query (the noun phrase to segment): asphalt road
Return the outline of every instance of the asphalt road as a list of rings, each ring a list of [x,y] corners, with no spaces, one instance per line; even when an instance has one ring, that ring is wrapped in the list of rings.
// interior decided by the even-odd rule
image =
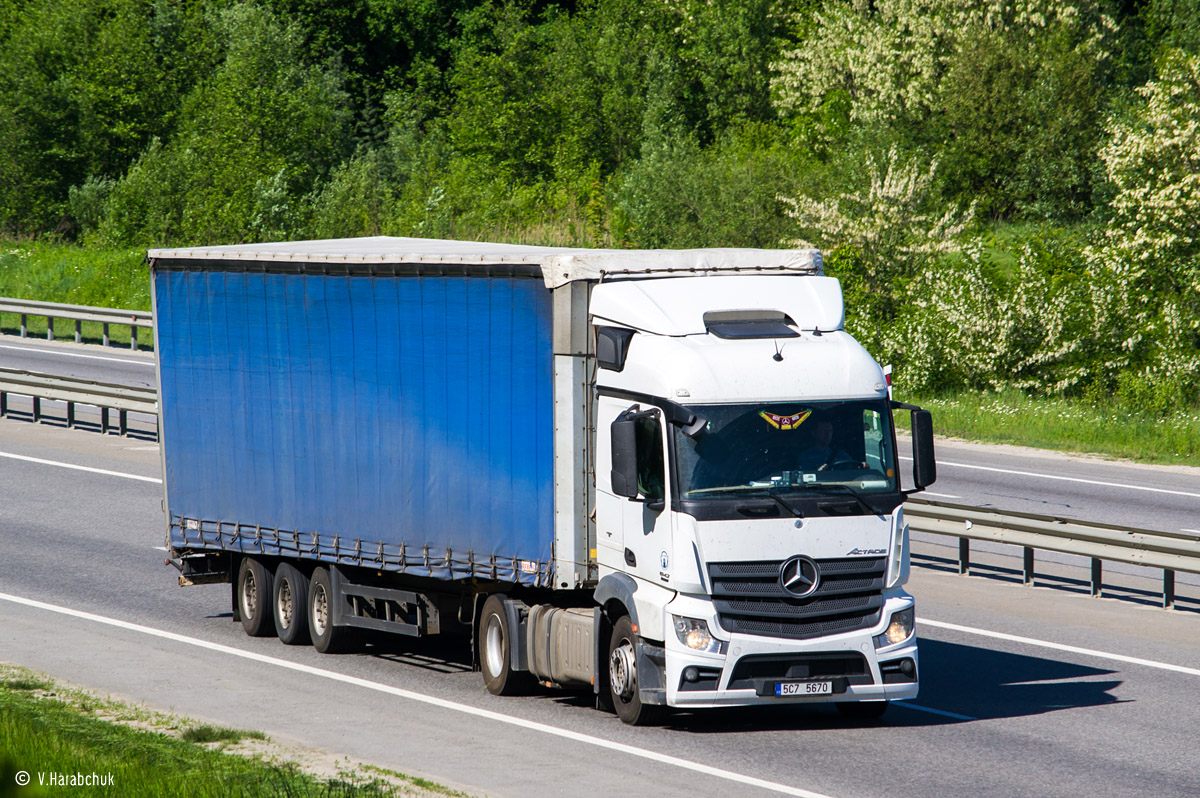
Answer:
[[[107,347],[69,342],[53,342],[5,335],[0,337],[0,364],[4,367],[121,385],[151,388],[157,387],[154,352],[137,351],[116,347]]]
[[[0,659],[44,670],[60,678],[216,723],[266,730],[270,736],[355,757],[479,793],[499,796],[644,794],[671,796],[810,794],[830,796],[1058,795],[1121,796],[1200,795],[1200,752],[1191,739],[1200,718],[1200,705],[1189,699],[1200,685],[1200,613],[1168,612],[1131,601],[1093,599],[1062,590],[1021,587],[995,579],[957,577],[938,565],[914,568],[909,588],[918,599],[923,691],[914,706],[895,705],[881,722],[854,723],[820,707],[678,713],[656,728],[634,729],[592,708],[586,695],[547,692],[530,697],[502,699],[487,695],[463,645],[405,640],[374,642],[356,653],[334,657],[245,636],[230,619],[228,586],[177,588],[174,570],[163,564],[158,447],[148,442],[7,420],[0,426]]]

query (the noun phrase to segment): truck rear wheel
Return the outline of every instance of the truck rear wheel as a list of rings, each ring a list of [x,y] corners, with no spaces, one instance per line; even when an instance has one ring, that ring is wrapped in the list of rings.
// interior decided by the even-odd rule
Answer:
[[[272,603],[275,626],[280,640],[286,645],[301,645],[309,642],[308,613],[308,579],[299,569],[288,563],[281,563],[277,569],[274,579],[274,599]]]
[[[257,637],[269,636],[276,633],[271,607],[273,592],[273,576],[270,570],[255,558],[247,557],[241,560],[236,586],[239,615],[245,632],[250,636]]]
[[[310,638],[315,649],[321,653],[338,653],[344,651],[349,645],[351,628],[333,625],[334,596],[328,569],[319,566],[314,571],[308,585],[307,622]]]
[[[521,694],[528,691],[533,684],[530,673],[514,671],[511,666],[511,649],[514,631],[511,627],[504,605],[505,595],[494,594],[485,599],[478,627],[478,647],[481,670],[486,687],[491,694],[500,696]]]
[[[637,670],[637,636],[633,629],[632,622],[628,616],[623,616],[614,625],[609,647],[608,663],[609,689],[613,706],[619,718],[629,725],[648,725],[659,717],[659,706],[643,704],[640,694],[640,686]]]

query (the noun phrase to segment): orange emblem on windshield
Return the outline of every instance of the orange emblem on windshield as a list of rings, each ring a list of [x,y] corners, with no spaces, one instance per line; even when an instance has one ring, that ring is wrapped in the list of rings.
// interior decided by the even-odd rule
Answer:
[[[784,416],[764,411],[760,411],[760,416],[777,429],[784,430],[792,430],[798,428],[811,414],[812,410],[806,410],[789,416]]]

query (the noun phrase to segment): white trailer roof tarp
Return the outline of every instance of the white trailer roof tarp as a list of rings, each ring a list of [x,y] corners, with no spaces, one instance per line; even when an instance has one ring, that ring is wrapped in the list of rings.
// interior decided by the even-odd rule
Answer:
[[[547,287],[556,288],[572,281],[657,276],[673,273],[696,275],[744,272],[823,274],[821,256],[816,249],[755,249],[631,250],[564,248],[382,236],[374,237],[151,250],[148,254],[152,260],[220,260],[265,262],[363,264],[367,263],[516,265],[539,266]]]

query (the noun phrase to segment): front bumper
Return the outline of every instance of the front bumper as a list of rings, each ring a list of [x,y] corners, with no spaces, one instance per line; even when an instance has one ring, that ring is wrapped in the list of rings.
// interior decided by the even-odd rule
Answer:
[[[876,648],[875,637],[883,633],[893,614],[913,606],[913,597],[901,592],[886,599],[878,625],[870,629],[807,640],[793,640],[737,634],[729,635],[723,654],[705,654],[685,647],[669,628],[666,635],[664,674],[667,705],[677,707],[699,707],[893,700],[914,699],[918,693],[918,660],[915,634],[899,644]],[[834,682],[833,695],[780,697],[773,694],[775,681],[826,680]],[[716,628],[710,602],[681,596],[666,607],[668,613],[690,617],[710,618],[710,629]],[[699,679],[687,680],[684,674],[688,670]],[[901,673],[901,666],[912,673]]]

